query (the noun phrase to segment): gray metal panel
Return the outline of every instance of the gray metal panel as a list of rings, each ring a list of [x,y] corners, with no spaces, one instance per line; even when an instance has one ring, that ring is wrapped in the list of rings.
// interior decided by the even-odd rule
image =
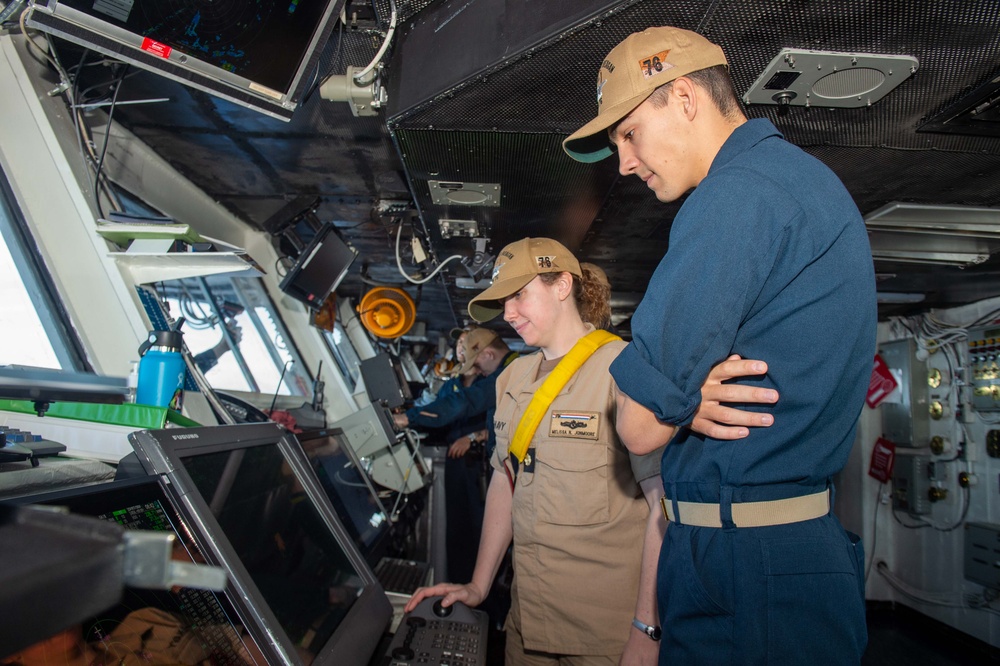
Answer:
[[[965,527],[964,550],[964,578],[989,588],[1000,589],[1000,525],[987,523],[967,523]]]
[[[901,380],[898,390],[898,402],[891,398],[882,403],[883,435],[898,446],[905,447],[923,447],[929,444],[929,388],[927,382],[927,364],[915,358],[915,344],[912,339],[880,344],[879,352],[886,364],[897,376],[897,380]]]
[[[929,497],[930,481],[928,470],[929,458],[924,456],[897,455],[896,461],[894,465],[892,482],[893,492],[892,501],[894,510],[905,511],[914,516],[926,515],[931,513],[931,505]]]

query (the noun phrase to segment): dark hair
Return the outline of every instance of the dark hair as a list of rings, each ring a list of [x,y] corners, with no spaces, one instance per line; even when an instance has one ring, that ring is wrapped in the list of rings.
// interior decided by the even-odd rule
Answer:
[[[572,295],[582,320],[593,325],[598,329],[607,329],[611,324],[610,286],[606,279],[599,273],[600,269],[592,264],[581,263],[583,277],[573,276]],[[552,285],[561,273],[543,273],[538,276],[547,285]]]
[[[718,65],[692,72],[684,76],[706,91],[714,104],[723,116],[730,120],[736,120],[742,112],[737,95],[726,65]],[[649,97],[651,104],[656,108],[663,108],[667,103],[673,85],[672,81],[657,88]]]

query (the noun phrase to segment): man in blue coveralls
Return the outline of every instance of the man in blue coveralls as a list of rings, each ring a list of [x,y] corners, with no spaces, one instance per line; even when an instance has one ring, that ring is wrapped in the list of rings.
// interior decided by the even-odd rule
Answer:
[[[441,428],[457,422],[484,414],[486,418],[485,441],[487,454],[491,455],[495,442],[492,424],[496,408],[496,379],[506,366],[519,355],[511,351],[503,340],[491,329],[477,328],[469,332],[465,339],[464,348],[465,361],[457,374],[465,374],[474,367],[478,369],[483,378],[462,391],[450,392],[427,405],[411,408],[404,413],[393,415],[397,427]],[[479,432],[471,434],[469,438],[481,436]]]
[[[786,141],[768,119],[747,120],[739,106],[722,49],[694,32],[663,26],[629,36],[609,53],[598,70],[598,116],[563,142],[568,155],[592,163],[618,152],[621,173],[638,175],[662,202],[675,201],[694,187],[672,223],[669,246],[632,321],[633,339],[610,368],[622,393],[617,426],[624,442],[636,453],[648,452],[674,437],[663,455],[664,510],[670,520],[658,566],[658,602],[663,635],[661,664],[790,663],[859,663],[866,644],[862,547],[831,512],[832,477],[846,465],[874,359],[877,320],[873,265],[864,224],[850,195],[827,166]],[[687,428],[700,404],[700,388],[712,365],[732,354],[769,361],[767,375],[744,381],[781,391],[770,429],[750,429],[745,440],[729,441],[700,435]]]

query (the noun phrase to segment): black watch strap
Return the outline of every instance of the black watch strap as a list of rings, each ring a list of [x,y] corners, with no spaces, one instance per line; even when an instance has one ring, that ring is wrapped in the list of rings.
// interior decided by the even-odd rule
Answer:
[[[659,641],[661,637],[661,627],[648,625],[633,617],[632,625],[647,635],[652,641]]]

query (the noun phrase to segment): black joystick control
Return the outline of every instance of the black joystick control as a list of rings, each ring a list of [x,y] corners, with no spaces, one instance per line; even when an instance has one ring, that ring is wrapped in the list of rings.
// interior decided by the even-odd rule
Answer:
[[[405,661],[412,660],[415,656],[415,652],[407,646],[401,646],[394,649],[391,654],[393,658]]]
[[[453,610],[451,606],[445,608],[442,604],[442,599],[437,599],[432,605],[432,612],[438,617],[443,618],[447,617],[451,614]]]

